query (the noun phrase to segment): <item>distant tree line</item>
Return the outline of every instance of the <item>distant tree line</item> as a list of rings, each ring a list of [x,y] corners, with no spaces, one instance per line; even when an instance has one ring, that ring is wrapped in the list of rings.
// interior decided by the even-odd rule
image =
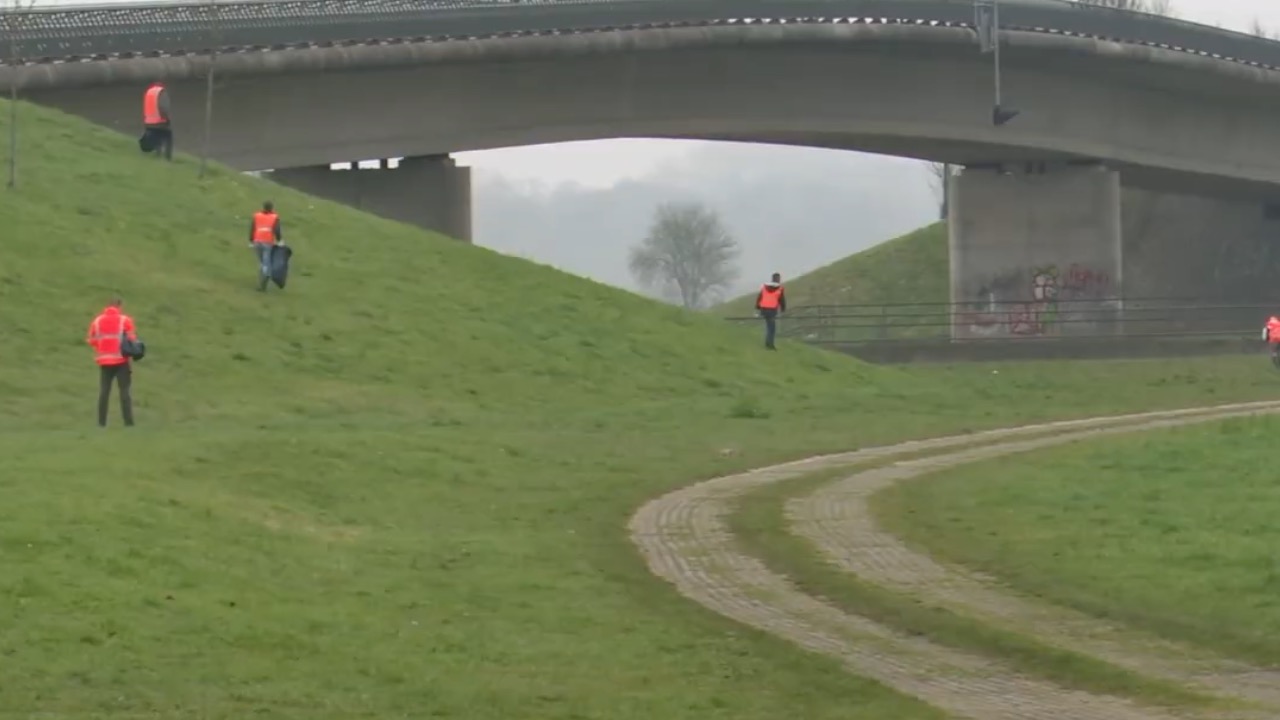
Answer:
[[[1075,0],[1078,4],[1119,9],[1124,10],[1171,16],[1175,14],[1172,0]]]

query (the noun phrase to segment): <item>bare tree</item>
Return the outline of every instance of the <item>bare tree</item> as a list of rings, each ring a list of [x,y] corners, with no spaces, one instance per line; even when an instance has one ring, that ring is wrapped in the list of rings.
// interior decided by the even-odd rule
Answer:
[[[642,286],[659,289],[669,296],[677,296],[682,306],[689,309],[699,309],[715,299],[728,288],[738,275],[737,261],[740,249],[714,211],[700,204],[691,203],[664,203],[657,208],[654,220],[645,239],[630,249],[629,264],[630,272]]]
[[[1075,0],[1078,4],[1110,8],[1168,16],[1174,16],[1175,10],[1172,0]]]
[[[948,219],[951,196],[951,190],[949,178],[955,174],[957,167],[948,163],[934,162],[929,162],[927,166],[930,187],[939,205],[939,219],[944,220]]]
[[[3,30],[8,43],[8,61],[10,77],[9,158],[7,188],[15,188],[17,184],[18,122],[18,100],[19,42],[26,18],[24,14],[34,8],[36,0],[10,0],[9,4],[0,15],[3,19]]]
[[[1256,15],[1252,20],[1249,29],[1250,33],[1259,37],[1274,40],[1280,40],[1280,34],[1267,28]]]

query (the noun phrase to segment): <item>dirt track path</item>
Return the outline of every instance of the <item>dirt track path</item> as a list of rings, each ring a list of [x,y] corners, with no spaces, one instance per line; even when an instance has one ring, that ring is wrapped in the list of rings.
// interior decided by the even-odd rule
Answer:
[[[959,717],[989,720],[1027,720],[1075,718],[1130,720],[1189,716],[1141,706],[1121,698],[1083,693],[1024,676],[1005,664],[932,643],[849,613],[797,590],[786,578],[770,571],[761,562],[741,552],[724,521],[734,498],[754,488],[826,469],[1037,434],[1084,431],[1123,426],[1131,431],[1264,412],[1280,412],[1279,401],[1054,423],[908,443],[815,458],[705,481],[658,498],[640,508],[629,523],[632,536],[653,573],[673,583],[680,593],[728,617],[775,634],[805,647],[840,659],[853,672],[877,680],[904,693],[916,696]]]
[[[867,505],[870,495],[890,485],[959,465],[1136,429],[1122,425],[1031,440],[954,451],[859,472],[787,503],[787,517],[797,534],[807,538],[840,567],[874,583],[909,594],[994,626],[1038,637],[1057,646],[1097,657],[1148,676],[1164,678],[1214,694],[1261,702],[1274,707],[1280,715],[1280,671],[1261,670],[1189,646],[1117,626],[1079,612],[1009,593],[994,578],[941,563],[912,550],[878,526]],[[1138,425],[1145,430],[1188,423],[1188,418]]]

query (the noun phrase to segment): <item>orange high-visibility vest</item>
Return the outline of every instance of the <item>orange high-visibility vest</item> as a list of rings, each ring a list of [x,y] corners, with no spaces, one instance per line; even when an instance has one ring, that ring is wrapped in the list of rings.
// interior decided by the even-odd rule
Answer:
[[[1280,318],[1272,317],[1268,321],[1266,327],[1267,341],[1270,343],[1280,343]]]
[[[761,288],[761,294],[759,302],[759,308],[765,310],[778,309],[780,302],[780,298],[783,292],[783,288],[781,285],[772,288],[766,285]]]
[[[121,353],[121,337],[126,334],[130,339],[136,339],[134,324],[131,318],[113,307],[105,310],[94,319],[89,328],[86,340],[95,349],[96,361],[99,366],[123,365],[127,360]]]
[[[269,213],[260,211],[254,214],[253,219],[253,241],[256,243],[275,243],[275,238],[274,229],[278,218],[278,214],[274,212]]]
[[[154,85],[148,88],[144,96],[144,103],[143,112],[145,125],[160,125],[166,122],[160,110],[159,96],[165,89],[160,85]]]

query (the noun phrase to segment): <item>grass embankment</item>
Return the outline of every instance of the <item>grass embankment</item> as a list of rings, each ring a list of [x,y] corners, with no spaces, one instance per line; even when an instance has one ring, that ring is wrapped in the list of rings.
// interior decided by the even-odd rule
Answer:
[[[945,303],[949,301],[949,274],[946,223],[935,223],[898,238],[892,239],[794,278],[784,278],[789,303],[796,306],[901,303]],[[753,310],[755,294],[745,297],[737,298],[720,306],[721,314],[730,315],[750,314]]]
[[[851,340],[875,337],[902,338],[945,335],[949,329],[947,309],[937,305],[949,302],[949,276],[947,232],[945,223],[936,223],[901,237],[890,240],[817,269],[796,278],[784,278],[790,311],[779,329],[784,336],[815,335],[827,340]],[[715,313],[723,317],[751,317],[754,313],[754,294],[735,299],[716,308]]]
[[[501,718],[927,718],[935,711],[844,673],[841,667],[707,613],[651,578],[625,535],[625,519],[645,498],[693,480],[812,453],[1046,418],[1274,396],[1277,385],[1264,359],[1060,365],[918,371],[870,366],[798,345],[763,353],[755,334],[542,267],[417,231],[220,169],[201,183],[189,158],[171,164],[138,154],[135,140],[23,105],[20,186],[0,195],[0,321],[9,349],[0,355],[0,649],[4,669],[0,700],[8,714],[62,717],[344,718],[406,716]],[[82,340],[89,318],[119,290],[150,348],[134,377],[139,427],[96,429],[93,418],[97,376]],[[289,290],[257,294],[251,252],[243,246],[247,217],[266,196],[276,201],[297,256]]]
[[[1280,667],[1280,571],[1275,550],[1280,544],[1280,474],[1276,470],[1275,440],[1280,430],[1280,418],[1259,417],[1094,441],[1002,460],[972,464],[890,488],[874,497],[874,508],[889,528],[936,555],[993,573],[1015,587],[1081,610],[1268,665]]]
[[[813,544],[791,532],[786,514],[786,502],[853,473],[858,467],[815,474],[796,481],[764,486],[740,498],[728,522],[747,553],[762,560],[772,571],[785,575],[807,594],[820,597],[849,612],[865,616],[909,634],[928,637],[940,643],[1002,660],[1026,674],[1038,676],[1064,686],[1091,692],[1130,697],[1149,704],[1171,706],[1210,706],[1219,702],[1169,682],[1149,678],[1107,662],[1011,632],[995,628],[905,594],[863,580],[844,571],[819,555]],[[901,455],[889,462],[905,459]]]

